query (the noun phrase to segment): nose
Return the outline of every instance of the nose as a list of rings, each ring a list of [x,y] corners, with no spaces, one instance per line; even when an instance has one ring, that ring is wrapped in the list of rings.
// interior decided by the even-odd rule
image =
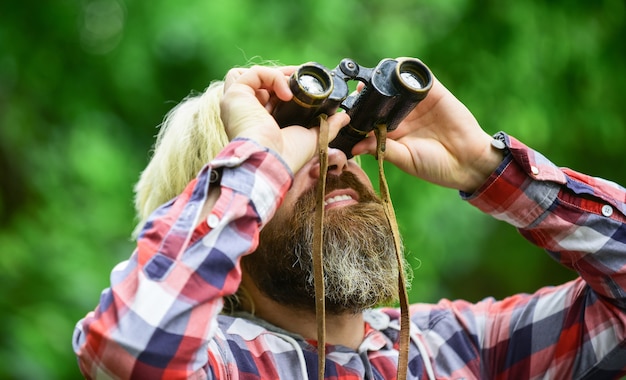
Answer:
[[[348,168],[348,160],[346,154],[342,151],[338,149],[332,148],[328,148],[328,174],[336,175],[340,175],[342,172]]]
[[[348,160],[344,152],[338,149],[328,147],[328,166],[327,173],[331,175],[339,175],[348,168]],[[312,167],[311,166],[310,175],[313,177],[319,177],[320,166],[318,161],[318,163]]]

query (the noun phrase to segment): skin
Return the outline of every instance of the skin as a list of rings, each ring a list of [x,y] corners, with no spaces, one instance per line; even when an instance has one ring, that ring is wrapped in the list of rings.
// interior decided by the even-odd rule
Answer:
[[[254,304],[254,313],[265,320],[288,331],[291,331],[309,339],[317,339],[317,330],[316,317],[314,312],[295,309],[277,302],[260,291],[244,268],[242,275],[242,284],[248,292]],[[347,313],[342,315],[326,314],[326,328],[327,342],[331,344],[340,344],[356,350],[361,342],[364,334],[364,325],[362,315],[358,314]],[[319,179],[319,159],[315,156],[305,164],[295,175],[292,188],[286,195],[284,200],[277,213],[287,212],[304,192],[315,186]],[[328,175],[338,175],[346,171],[352,172],[358,179],[370,189],[372,189],[372,185],[367,175],[354,160],[348,160],[342,151],[330,148],[328,152]],[[325,205],[325,210],[342,207],[346,207],[358,203],[359,199],[355,190],[347,188],[329,192],[324,199],[328,199],[340,195],[349,195],[353,198]],[[251,305],[244,305],[244,309],[252,309]]]
[[[502,154],[491,147],[492,136],[483,131],[471,112],[447,90],[435,77],[433,86],[428,95],[388,137],[385,159],[409,174],[439,185],[472,193],[481,186],[502,160]],[[293,185],[278,211],[291,207],[300,194],[315,185],[319,178],[319,163],[316,155],[319,129],[296,126],[280,129],[269,112],[277,100],[288,101],[292,98],[287,79],[296,67],[273,68],[256,66],[251,68],[231,70],[226,77],[224,94],[221,104],[221,115],[229,138],[246,137],[277,152],[295,174]],[[273,324],[309,339],[316,339],[316,321],[315,313],[292,309],[276,302],[258,290],[245,270],[241,285],[246,287],[255,306],[255,314]],[[327,316],[326,326],[328,344],[338,344],[357,349],[363,337],[364,327],[362,315],[347,314]],[[365,173],[339,150],[329,149],[329,173],[338,174],[344,171],[351,171],[365,184],[371,188],[371,182]],[[349,117],[344,113],[337,113],[328,119],[331,140],[343,126],[347,125]],[[353,154],[374,154],[376,147],[375,137],[369,137],[354,147]],[[218,188],[211,193],[204,210],[207,215],[220,192]],[[332,204],[327,207],[348,207],[358,200],[349,200]],[[352,194],[349,189],[327,194],[327,198],[344,193]]]

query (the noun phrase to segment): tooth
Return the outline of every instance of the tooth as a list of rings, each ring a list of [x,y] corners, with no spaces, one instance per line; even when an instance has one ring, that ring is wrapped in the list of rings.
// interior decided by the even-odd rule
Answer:
[[[341,201],[348,200],[352,199],[352,197],[348,195],[340,195],[333,197],[326,200],[324,203],[326,205]]]

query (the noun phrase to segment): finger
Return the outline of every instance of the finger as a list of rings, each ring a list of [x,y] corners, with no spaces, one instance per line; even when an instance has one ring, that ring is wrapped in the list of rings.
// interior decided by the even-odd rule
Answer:
[[[242,68],[233,68],[228,71],[225,77],[224,82],[224,91],[226,91],[243,73],[243,72],[248,69]]]
[[[288,84],[287,78],[283,72],[276,68],[272,68],[261,66],[253,66],[253,67],[245,71],[235,79],[233,86],[238,84],[248,86],[254,91],[262,89],[265,89],[276,94],[278,98],[284,101],[291,100],[292,94]]]
[[[408,154],[406,145],[397,142],[397,141],[390,139],[386,139],[385,144],[384,157],[386,161],[393,163],[397,166],[402,168],[406,166],[404,162]],[[374,152],[376,152],[376,145],[374,148]],[[374,142],[376,139],[374,136]]]
[[[290,76],[291,75],[297,70],[299,66],[291,65],[289,66],[285,66],[279,67],[279,70],[283,72],[286,76]]]
[[[271,98],[270,92],[264,89],[263,89],[261,90],[257,90],[255,93],[256,97],[263,106],[264,104],[267,109],[267,104],[270,102]]]
[[[265,105],[266,110],[270,113],[272,113],[275,108],[277,105],[277,104],[281,102],[281,100],[274,96],[271,96],[268,101]]]
[[[332,141],[337,135],[340,129],[348,125],[350,121],[350,118],[348,114],[344,112],[339,112],[334,114],[328,118],[329,132],[329,141]]]
[[[352,151],[353,155],[362,155],[364,154],[375,155],[377,147],[377,142],[375,136],[368,136],[368,137],[359,142],[353,147]]]

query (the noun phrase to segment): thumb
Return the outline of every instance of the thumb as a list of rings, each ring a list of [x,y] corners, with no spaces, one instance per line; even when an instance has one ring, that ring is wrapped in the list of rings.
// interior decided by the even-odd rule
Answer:
[[[356,144],[355,145],[352,150],[352,154],[355,156],[364,154],[375,155],[377,148],[377,141],[376,137],[372,134]],[[389,139],[386,140],[389,141]]]
[[[329,141],[332,141],[337,135],[341,129],[349,124],[350,118],[347,113],[343,112],[338,112],[329,117],[327,120],[329,127]]]

